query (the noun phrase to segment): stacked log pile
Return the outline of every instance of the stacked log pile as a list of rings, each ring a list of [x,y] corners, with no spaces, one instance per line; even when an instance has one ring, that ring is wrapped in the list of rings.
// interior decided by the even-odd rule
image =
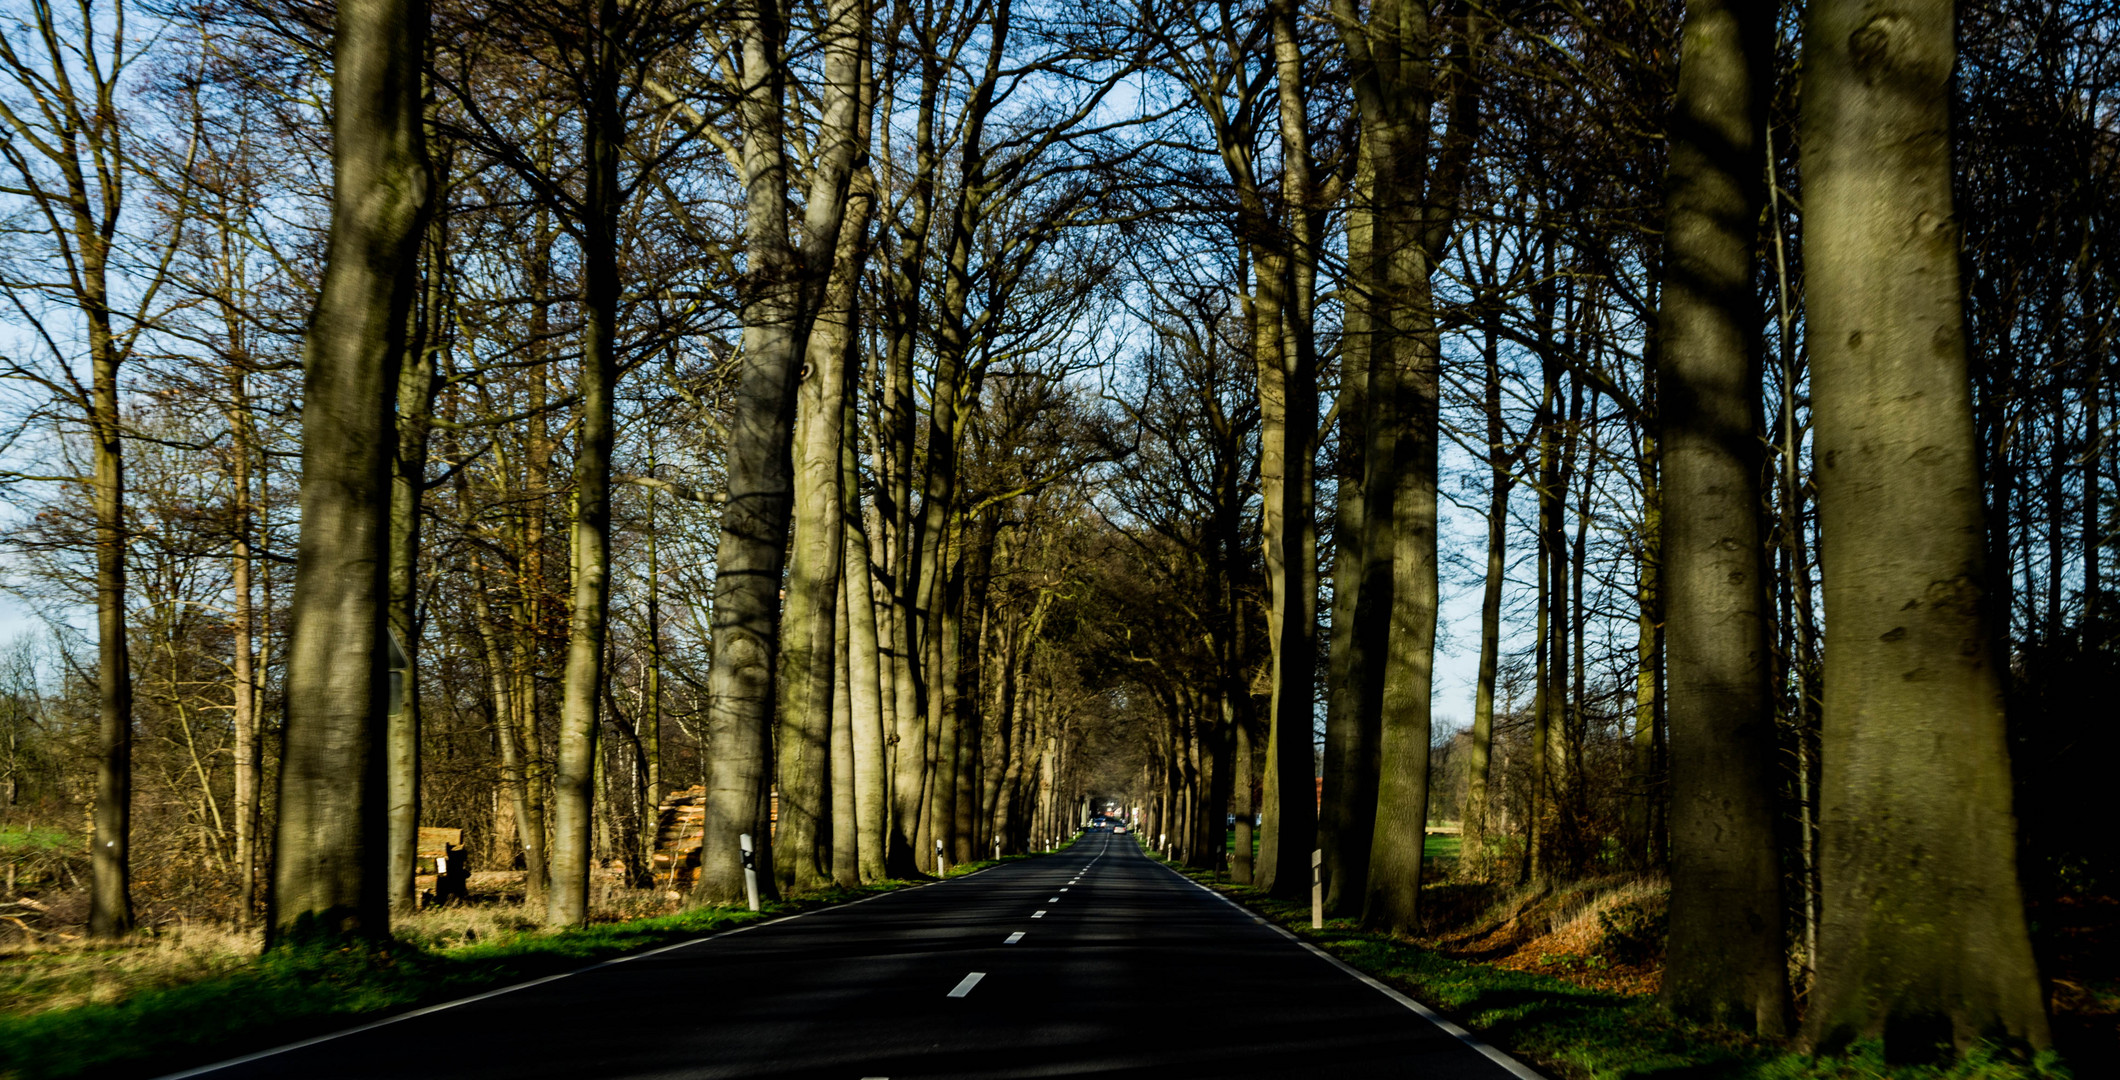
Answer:
[[[698,873],[704,821],[704,786],[695,785],[689,788],[673,791],[660,803],[652,867],[657,886],[671,899],[682,899],[692,888]]]

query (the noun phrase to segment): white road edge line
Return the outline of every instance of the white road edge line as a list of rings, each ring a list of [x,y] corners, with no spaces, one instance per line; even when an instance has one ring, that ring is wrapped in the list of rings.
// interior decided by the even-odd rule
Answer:
[[[156,1077],[152,1080],[187,1080],[390,1025],[635,960],[714,941],[736,934],[782,923],[814,914],[842,910],[872,901],[954,881],[962,881],[994,868],[988,867],[958,877],[927,882],[845,903],[751,923],[735,928],[618,957],[580,968],[393,1015],[364,1024],[214,1063]]]
[[[1519,1080],[1548,1080],[1544,1076],[1484,1041],[1452,1021],[1368,974],[1357,969],[1277,924],[1267,922],[1268,927],[1348,975],[1374,989],[1443,1030],[1465,1045],[1491,1060]],[[1187,877],[1165,864],[1155,863],[1183,881],[1247,915],[1254,914],[1240,904],[1219,892]]]
[[[985,972],[970,972],[945,996],[952,998],[962,998],[968,995],[971,991],[985,976]]]
[[[1019,942],[1026,936],[1026,932],[1019,931],[1013,933],[1005,940],[1005,944],[1014,944]]]

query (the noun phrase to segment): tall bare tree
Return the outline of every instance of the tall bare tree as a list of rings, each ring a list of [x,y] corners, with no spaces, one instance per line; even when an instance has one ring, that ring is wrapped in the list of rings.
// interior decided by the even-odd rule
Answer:
[[[0,288],[43,363],[15,357],[0,363],[0,373],[36,387],[50,404],[34,407],[29,416],[51,416],[84,434],[90,461],[87,477],[7,475],[9,481],[58,481],[85,486],[91,506],[97,651],[97,763],[91,846],[90,933],[103,938],[120,936],[133,928],[130,870],[132,786],[133,684],[127,632],[126,483],[121,376],[153,311],[182,227],[138,245],[120,226],[137,199],[132,187],[141,161],[122,96],[137,57],[138,38],[123,1],[78,0],[73,5],[31,4],[0,30],[0,196],[15,202],[34,226],[19,233],[31,241],[11,254]],[[76,364],[85,358],[88,378],[83,383]]]

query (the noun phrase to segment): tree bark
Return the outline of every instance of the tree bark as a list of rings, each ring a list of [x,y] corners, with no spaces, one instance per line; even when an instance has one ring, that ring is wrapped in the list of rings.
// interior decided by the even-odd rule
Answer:
[[[832,830],[841,786],[852,796],[851,773],[830,768],[838,750],[832,738],[837,698],[835,648],[841,632],[840,601],[847,512],[843,454],[859,285],[865,262],[867,221],[871,202],[866,193],[850,186],[846,219],[839,232],[825,295],[814,322],[797,388],[793,481],[795,506],[780,675],[782,699],[777,740],[782,856],[775,866],[783,886],[807,893],[835,881],[839,836]],[[859,84],[863,52],[858,32],[842,23],[832,41],[827,82]],[[851,113],[868,98],[855,84],[841,103]],[[843,19],[865,12],[865,4],[841,2],[836,9]],[[858,122],[847,116],[827,122]]]
[[[840,237],[830,301],[815,322],[796,390],[793,538],[787,583],[780,669],[781,696],[776,751],[781,813],[776,868],[783,888],[812,893],[833,881],[832,810],[837,791],[850,778],[832,771],[838,602],[844,553],[841,442],[843,430],[853,282],[860,269],[851,265],[854,229],[846,229]]]
[[[854,412],[848,409],[841,444],[845,563],[843,608],[849,621],[848,665],[844,673],[850,681],[854,759],[853,774],[859,874],[861,882],[877,882],[889,876],[887,863],[890,822],[890,765],[887,754],[889,736],[875,600],[872,583],[870,546],[861,515]]]
[[[1266,515],[1267,562],[1273,607],[1272,702],[1266,761],[1264,835],[1255,872],[1261,889],[1280,899],[1300,898],[1310,886],[1310,855],[1317,840],[1318,804],[1313,736],[1316,654],[1316,596],[1315,450],[1317,435],[1317,360],[1311,322],[1317,254],[1303,66],[1292,1],[1279,0],[1271,10],[1287,207],[1284,234],[1274,245],[1275,256],[1255,259],[1260,288],[1261,325],[1279,331],[1272,354],[1261,351],[1260,364],[1274,364],[1271,383],[1278,396],[1280,450],[1278,482],[1268,493],[1263,447],[1266,428],[1262,422],[1262,495],[1274,504]],[[1267,380],[1262,377],[1262,419],[1267,415]]]
[[[395,389],[397,410],[391,484],[389,622],[407,661],[395,711],[389,716],[386,731],[388,826],[388,885],[393,914],[410,914],[418,909],[415,881],[421,804],[418,597],[418,559],[432,412],[437,388],[435,342],[445,291],[441,278],[446,240],[439,225],[429,223],[428,272],[420,283],[420,308],[411,331]]]
[[[420,81],[426,25],[425,6],[417,0],[370,0],[339,5],[333,47],[333,209],[324,280],[305,347],[301,530],[296,572],[269,941],[311,933],[386,937],[390,929],[386,886],[383,728],[388,686],[385,645],[393,395],[416,281],[416,260],[428,196]]]
[[[232,797],[236,828],[235,854],[238,894],[238,927],[249,928],[256,914],[258,874],[257,846],[263,760],[256,663],[257,627],[253,603],[251,534],[255,524],[253,509],[253,455],[258,452],[255,423],[245,374],[239,371],[231,379],[230,425],[233,463],[231,484],[234,506],[234,540],[231,564],[233,673],[232,716],[234,761]]]
[[[1365,202],[1374,190],[1374,170],[1365,153],[1357,169],[1354,200],[1347,212],[1348,288],[1344,295],[1340,394],[1338,403],[1340,456],[1336,487],[1327,714],[1319,840],[1325,861],[1325,904],[1328,912],[1357,914],[1366,890],[1370,852],[1374,839],[1381,713],[1377,699],[1371,636],[1364,633],[1360,595],[1368,559],[1363,482],[1367,458],[1370,368],[1375,260],[1372,207]],[[1239,753],[1248,756],[1249,747],[1241,743]]]
[[[1771,85],[1776,12],[1771,5],[1695,0],[1686,8],[1667,184],[1667,222],[1657,382],[1662,399],[1663,597],[1668,642],[1667,701],[1672,753],[1670,934],[1661,998],[1678,1015],[1777,1037],[1786,1032],[1789,1014],[1775,799],[1775,732],[1763,529],[1760,305],[1752,278],[1758,225],[1765,201],[1761,146]]]
[[[611,461],[616,432],[614,401],[619,373],[617,351],[620,311],[618,218],[624,199],[620,186],[619,163],[625,134],[620,109],[621,12],[617,0],[598,0],[588,60],[592,72],[583,118],[585,185],[578,228],[583,260],[583,350],[579,383],[581,398],[574,476],[569,628],[552,805],[551,879],[544,920],[551,926],[584,925],[589,915],[589,881],[595,862],[592,841],[609,616],[611,540]]]
[[[1954,60],[1955,11],[1945,0],[1926,0],[1886,12],[1853,0],[1821,0],[1809,9],[1801,93],[1806,265],[1825,608],[1834,643],[1825,656],[1821,871],[1825,892],[1819,968],[1805,1019],[1804,1042],[1821,1051],[1861,1038],[1883,1037],[1887,1060],[1923,1056],[1947,1039],[1962,1050],[1986,1036],[2045,1047],[2050,1037],[2018,883],[2003,683],[1990,637],[2006,615],[1990,606],[1959,273],[1959,233],[1953,217],[1949,82]]]
[[[790,243],[784,100],[789,61],[783,51],[787,27],[781,0],[750,0],[733,16],[741,40],[737,113],[744,131],[742,151],[747,269],[741,297],[743,372],[738,381],[727,465],[728,494],[717,551],[708,723],[718,742],[708,760],[703,854],[695,898],[702,902],[738,902],[746,896],[737,835],[750,834],[762,869],[772,866],[767,780],[775,774],[771,738],[780,636],[779,593],[789,531],[792,444],[797,368],[836,252],[856,150],[859,68],[850,62],[867,30],[862,0],[834,0],[831,63],[822,92],[826,111],[802,218],[801,244]]]
[[[1367,286],[1369,412],[1364,452],[1362,573],[1355,614],[1364,654],[1379,719],[1377,810],[1363,904],[1364,923],[1400,932],[1418,927],[1419,882],[1425,841],[1433,650],[1439,591],[1436,539],[1439,448],[1440,342],[1431,282],[1432,270],[1453,225],[1465,167],[1478,126],[1478,98],[1470,91],[1477,18],[1455,6],[1439,16],[1405,0],[1378,0],[1364,21],[1353,0],[1334,0],[1333,15],[1354,76],[1354,97],[1366,131],[1372,259]],[[1430,121],[1437,100],[1448,91],[1451,111],[1442,140],[1433,140]],[[1436,23],[1464,23],[1455,48],[1444,51]]]

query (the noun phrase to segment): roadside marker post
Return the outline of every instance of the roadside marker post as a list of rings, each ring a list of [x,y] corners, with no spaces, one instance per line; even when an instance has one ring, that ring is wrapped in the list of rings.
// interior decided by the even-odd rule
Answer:
[[[749,910],[756,912],[761,910],[756,862],[751,834],[740,834],[739,838],[742,864]]]
[[[1322,869],[1322,849],[1314,849],[1313,854],[1312,915],[1311,924],[1313,929],[1322,929],[1324,925]]]
[[[935,856],[936,874],[938,878],[946,876],[945,848],[944,842],[938,839],[935,843]]]

